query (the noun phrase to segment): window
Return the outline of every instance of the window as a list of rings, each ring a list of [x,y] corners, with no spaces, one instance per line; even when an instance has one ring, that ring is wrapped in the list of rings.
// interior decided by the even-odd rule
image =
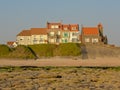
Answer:
[[[57,25],[55,25],[55,28],[59,28],[59,26]]]
[[[89,38],[85,38],[85,42],[90,42],[90,39]]]
[[[54,28],[54,25],[51,25],[51,28]]]
[[[77,38],[72,38],[72,42],[77,42],[78,41]]]
[[[59,26],[57,25],[51,25],[51,27],[52,29],[57,28],[59,28]]]
[[[54,39],[50,39],[50,42],[53,43],[54,43]]]
[[[77,28],[76,27],[72,27],[72,30],[76,30]]]
[[[25,39],[21,37],[20,39],[21,41]]]
[[[68,33],[64,33],[64,37],[68,37]]]
[[[50,32],[50,36],[54,36],[54,32]]]
[[[60,35],[60,31],[58,31],[57,34]]]
[[[98,38],[92,38],[92,43],[97,43],[98,42]]]
[[[64,30],[68,30],[68,28],[66,27],[64,27]]]
[[[69,41],[66,39],[62,39],[62,43],[67,43]]]
[[[72,36],[77,36],[77,33],[72,33]]]
[[[44,41],[43,38],[40,38],[40,42],[43,42]]]
[[[65,39],[65,43],[69,42],[67,41],[69,40]]]
[[[19,40],[24,40],[22,38]]]
[[[43,42],[44,40],[43,41],[43,36],[40,36],[40,38],[39,42]]]
[[[33,40],[34,43],[37,43],[37,40]]]

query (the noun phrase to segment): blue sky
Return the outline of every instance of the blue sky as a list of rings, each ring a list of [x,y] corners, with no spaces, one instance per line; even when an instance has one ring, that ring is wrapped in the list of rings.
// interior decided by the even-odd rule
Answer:
[[[120,0],[0,0],[0,43],[5,43],[8,41],[12,41],[16,40],[16,35],[21,31],[24,29],[29,29],[33,27],[45,27],[47,21],[52,22],[59,22],[61,21],[66,24],[73,24],[73,23],[85,26],[97,26],[97,24],[101,22],[103,24],[104,30],[104,34],[107,35],[108,39],[110,44],[115,44],[118,46],[120,46],[120,28],[119,30],[120,22]]]

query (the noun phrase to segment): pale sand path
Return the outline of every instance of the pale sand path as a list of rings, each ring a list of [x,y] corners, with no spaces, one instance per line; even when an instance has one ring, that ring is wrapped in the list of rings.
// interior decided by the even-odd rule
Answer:
[[[120,58],[104,58],[90,59],[84,59],[86,60],[79,59],[75,60],[70,58],[51,58],[49,59],[45,59],[31,60],[14,60],[0,59],[0,66],[120,66]]]

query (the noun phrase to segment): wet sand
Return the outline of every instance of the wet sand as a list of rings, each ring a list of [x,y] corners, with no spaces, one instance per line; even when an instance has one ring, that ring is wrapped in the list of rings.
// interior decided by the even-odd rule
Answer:
[[[15,60],[11,59],[13,60],[9,59],[11,60],[7,59],[0,59],[0,66],[120,66],[120,58],[103,58],[91,59],[87,59],[71,58],[61,58],[56,57],[52,58],[43,59],[31,60]]]

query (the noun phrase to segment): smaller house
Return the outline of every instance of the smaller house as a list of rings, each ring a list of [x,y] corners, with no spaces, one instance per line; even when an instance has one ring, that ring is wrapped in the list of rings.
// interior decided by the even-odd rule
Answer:
[[[92,44],[99,43],[106,43],[104,42],[106,38],[104,37],[103,32],[103,28],[101,24],[100,24],[96,27],[82,27],[81,34],[80,38],[81,38],[82,43],[86,43],[84,44],[90,43],[94,43]]]
[[[14,41],[11,41],[7,42],[7,44],[10,48],[14,48],[17,47],[17,43]]]

